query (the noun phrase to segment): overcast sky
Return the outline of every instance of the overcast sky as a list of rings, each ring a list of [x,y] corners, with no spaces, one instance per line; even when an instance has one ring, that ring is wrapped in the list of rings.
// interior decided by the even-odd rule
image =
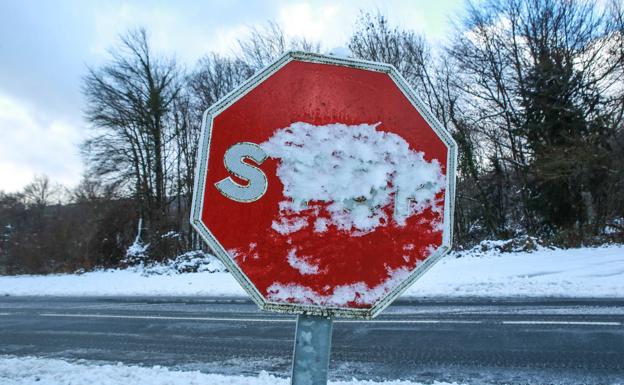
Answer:
[[[260,1],[45,1],[1,0],[0,5],[0,191],[17,191],[39,174],[46,174],[54,181],[73,187],[79,180],[83,169],[77,146],[89,132],[83,118],[83,103],[80,87],[87,66],[96,66],[107,60],[107,49],[116,44],[118,35],[130,28],[142,26],[148,30],[154,49],[174,56],[188,67],[192,67],[196,60],[210,51],[230,53],[237,38],[244,37],[249,26],[260,26],[270,20],[277,21],[289,36],[301,36],[320,41],[324,52],[345,45],[353,29],[353,23],[360,9],[374,11],[378,9],[387,15],[392,23],[424,33],[432,41],[442,40],[450,28],[449,20],[461,10],[464,0],[431,0],[289,1],[274,0]]]

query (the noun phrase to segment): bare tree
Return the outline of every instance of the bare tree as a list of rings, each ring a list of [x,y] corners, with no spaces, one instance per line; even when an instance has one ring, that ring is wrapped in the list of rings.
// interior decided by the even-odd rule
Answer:
[[[425,70],[425,63],[428,58],[428,49],[425,39],[413,31],[401,29],[395,26],[391,26],[386,16],[379,12],[375,14],[361,13],[356,22],[356,29],[350,39],[348,46],[352,53],[359,58],[391,64],[407,79],[414,84],[417,84],[417,80],[422,78]]]
[[[111,52],[112,60],[101,68],[90,69],[83,86],[87,102],[87,120],[93,124],[94,136],[83,144],[83,153],[92,175],[120,188],[131,192],[140,203],[141,215],[151,222],[165,215],[170,187],[170,175],[175,159],[174,138],[176,131],[172,126],[172,110],[181,90],[180,71],[173,60],[154,55],[150,48],[145,30],[139,29],[122,36],[120,46]]]
[[[237,56],[255,71],[262,69],[282,54],[289,50],[299,50],[309,52],[318,52],[320,49],[320,44],[303,38],[294,38],[288,39],[283,30],[276,22],[272,21],[267,23],[264,27],[255,27],[251,28],[248,35],[244,38],[238,40],[239,52]]]
[[[224,96],[238,85],[246,80],[253,75],[254,71],[253,64],[248,63],[239,58],[231,58],[212,53],[200,59],[197,64],[196,69],[188,78],[188,82],[189,90],[193,95],[198,105],[199,110],[206,109]]]
[[[22,198],[27,205],[42,207],[58,202],[60,200],[62,191],[62,186],[52,183],[47,175],[36,175],[32,182],[25,186],[21,194]]]
[[[70,201],[74,203],[86,203],[98,201],[106,201],[116,199],[119,197],[113,185],[113,186],[104,184],[101,180],[85,177],[79,183],[70,193]]]

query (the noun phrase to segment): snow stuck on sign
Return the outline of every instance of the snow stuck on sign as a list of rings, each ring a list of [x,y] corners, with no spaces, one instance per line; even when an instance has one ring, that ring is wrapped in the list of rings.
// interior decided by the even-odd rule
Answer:
[[[367,305],[375,302],[397,286],[409,276],[409,272],[405,269],[399,269],[389,273],[389,278],[385,281],[377,286],[371,287],[362,281],[353,284],[336,286],[331,293],[324,295],[301,285],[293,284],[286,285],[277,283],[269,287],[268,294],[271,299],[278,302],[286,302],[290,299],[295,298],[305,303],[315,303],[327,306],[343,306],[348,303],[353,303],[359,305]]]
[[[311,225],[317,233],[326,231],[329,225],[335,225],[337,229],[350,232],[354,235],[362,235],[388,223],[390,219],[399,225],[404,225],[407,217],[434,206],[436,195],[445,187],[445,178],[437,161],[427,162],[422,153],[410,150],[408,143],[397,134],[375,130],[378,124],[364,124],[356,125],[334,124],[319,126],[301,122],[297,122],[279,130],[267,141],[261,145],[270,157],[280,159],[277,174],[284,186],[283,194],[286,199],[280,205],[281,217],[272,223],[272,228],[281,234],[289,234]],[[310,208],[311,202],[321,203],[315,223],[308,223],[307,218],[297,217],[297,213]],[[386,207],[391,206],[392,218],[388,218]]]
[[[418,265],[435,251],[442,240],[446,178],[440,158],[426,159],[424,153],[413,149],[405,139],[380,123],[351,125],[341,124],[315,125],[297,121],[287,127],[278,129],[260,145],[275,166],[275,175],[281,184],[276,207],[271,205],[267,231],[255,246],[245,245],[236,248],[237,263],[269,301],[339,306],[369,307],[401,284]]]

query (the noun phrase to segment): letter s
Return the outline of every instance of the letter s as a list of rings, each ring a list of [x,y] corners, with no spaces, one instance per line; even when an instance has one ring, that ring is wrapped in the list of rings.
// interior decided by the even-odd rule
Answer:
[[[265,194],[268,183],[266,176],[260,169],[243,161],[246,158],[250,158],[260,166],[266,160],[267,155],[263,149],[255,143],[245,142],[239,142],[232,146],[225,152],[224,159],[225,168],[234,175],[248,182],[247,185],[242,185],[236,182],[230,177],[225,178],[216,183],[215,186],[223,195],[235,201],[246,203],[255,201],[259,199]]]

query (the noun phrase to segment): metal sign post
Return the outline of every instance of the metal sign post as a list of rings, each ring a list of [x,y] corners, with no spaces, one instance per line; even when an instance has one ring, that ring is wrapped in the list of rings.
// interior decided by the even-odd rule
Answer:
[[[297,319],[291,385],[326,385],[328,378],[328,367],[331,347],[332,327],[332,318],[326,317],[302,314]]]

